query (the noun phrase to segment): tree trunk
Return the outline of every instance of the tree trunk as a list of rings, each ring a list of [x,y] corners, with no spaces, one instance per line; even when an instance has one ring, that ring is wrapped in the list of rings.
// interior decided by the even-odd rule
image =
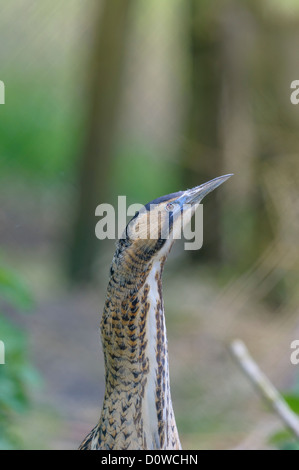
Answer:
[[[220,139],[223,156],[223,173],[235,173],[234,178],[223,188],[222,209],[223,224],[222,229],[222,259],[242,269],[247,269],[257,255],[256,238],[258,207],[256,194],[254,190],[258,185],[255,176],[256,164],[259,159],[256,137],[257,134],[254,121],[252,105],[253,98],[252,79],[253,70],[255,70],[253,60],[257,45],[256,40],[256,21],[247,2],[241,4],[236,0],[231,0],[222,13],[221,22],[221,40],[222,70],[222,91],[220,125]]]
[[[71,234],[69,260],[69,271],[72,281],[90,281],[93,276],[93,266],[98,250],[99,241],[95,238],[95,209],[101,203],[109,201],[110,162],[113,155],[118,110],[126,40],[128,28],[129,12],[132,0],[105,0],[101,5],[95,24],[95,40],[91,56],[88,96],[89,108],[88,112],[87,133],[81,161],[79,184],[79,199]]]
[[[190,0],[190,30],[191,60],[191,89],[189,119],[187,134],[187,143],[186,155],[183,162],[186,185],[190,187],[198,185],[221,175],[222,171],[222,165],[219,138],[218,125],[220,110],[221,80],[220,59],[219,55],[220,49],[215,13],[218,15],[218,8],[213,8],[206,2],[201,2],[197,0]],[[220,210],[219,193],[213,192],[204,203],[204,244],[200,255],[210,260],[217,260],[221,254],[220,237]],[[192,252],[192,256],[196,256],[196,252]]]

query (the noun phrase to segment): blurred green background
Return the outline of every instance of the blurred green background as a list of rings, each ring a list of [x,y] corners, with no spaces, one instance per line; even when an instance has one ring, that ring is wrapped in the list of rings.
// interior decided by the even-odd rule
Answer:
[[[2,2],[0,21],[0,78],[5,84],[6,105],[0,105],[0,338],[6,345],[6,365],[0,365],[0,449],[75,449],[99,417],[104,388],[104,368],[98,330],[115,242],[95,239],[95,207],[102,202],[116,203],[118,195],[126,195],[128,203],[145,203],[159,196],[197,185],[222,174],[235,173],[233,178],[208,198],[204,205],[204,247],[198,252],[184,252],[182,243],[177,243],[167,264],[163,281],[169,344],[172,397],[181,439],[184,449],[247,448],[297,448],[291,437],[285,434],[278,418],[270,413],[230,357],[227,346],[234,337],[243,339],[267,375],[287,397],[295,412],[299,409],[299,368],[290,363],[290,343],[299,337],[299,250],[298,245],[299,107],[290,104],[291,82],[299,78],[299,4],[294,0],[211,0],[113,0],[42,0],[13,0]]]

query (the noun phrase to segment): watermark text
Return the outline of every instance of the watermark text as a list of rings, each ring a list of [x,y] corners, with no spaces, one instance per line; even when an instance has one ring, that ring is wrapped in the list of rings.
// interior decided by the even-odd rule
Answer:
[[[5,347],[4,342],[0,340],[0,365],[4,365],[5,363]]]
[[[290,97],[290,100],[293,105],[298,105],[299,103],[299,80],[295,80],[291,82],[291,84],[290,88],[295,90],[291,93]]]
[[[108,239],[115,240],[116,238],[123,239],[128,236],[131,240],[144,239],[149,239],[154,240],[159,238],[164,239],[179,239],[183,238],[189,241],[184,243],[185,250],[197,250],[201,248],[203,244],[203,206],[199,203],[196,208],[189,204],[185,204],[181,207],[176,206],[174,210],[167,212],[165,206],[160,208],[153,204],[148,211],[142,204],[132,204],[127,209],[126,200],[126,196],[119,196],[117,215],[114,207],[110,204],[101,204],[96,208],[95,215],[100,218],[95,227],[95,235],[100,240]],[[127,217],[133,218],[127,225]],[[192,230],[191,220],[192,216],[194,221]],[[134,217],[138,212],[138,218]],[[175,204],[170,205],[175,207]]]
[[[5,103],[5,86],[4,82],[0,80],[0,105],[4,105]]]
[[[299,340],[294,340],[291,344],[291,346],[290,346],[293,351],[291,354],[290,359],[292,364],[294,365],[298,365],[299,363]]]

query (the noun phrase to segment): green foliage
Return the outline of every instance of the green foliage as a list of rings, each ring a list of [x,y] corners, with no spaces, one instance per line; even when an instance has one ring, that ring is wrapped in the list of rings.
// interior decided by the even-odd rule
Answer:
[[[1,135],[0,148],[0,159],[2,176],[19,173],[29,176],[31,179],[42,180],[44,185],[47,181],[58,181],[65,172],[73,171],[74,158],[77,154],[78,141],[81,137],[77,129],[78,121],[77,116],[72,110],[72,101],[71,92],[67,89],[61,78],[50,81],[39,72],[28,77],[22,75],[22,80],[18,81],[15,77],[17,73],[3,77],[8,85],[6,89],[6,101],[10,104],[1,108],[0,131]]]
[[[299,393],[294,393],[290,394],[286,394],[285,393],[284,398],[290,407],[295,413],[299,415]]]
[[[12,272],[0,266],[0,293],[1,297],[11,304],[14,308],[20,309],[20,311],[28,311],[32,306],[32,299],[22,281]]]
[[[271,436],[270,443],[274,445],[281,450],[299,450],[299,441],[295,439],[293,434],[288,430],[284,430],[278,432]],[[294,412],[299,415],[299,393],[295,388],[294,392],[285,394],[284,393],[283,397],[289,406],[292,410]]]
[[[272,437],[271,435],[270,443],[274,445],[276,447],[281,450],[299,450],[299,444],[297,440],[296,442],[291,432],[286,430],[287,431],[282,431],[275,433]]]
[[[23,331],[12,323],[8,318],[8,310],[13,308],[19,311],[27,311],[32,305],[32,300],[27,290],[23,284],[14,273],[2,267],[0,270],[0,289],[1,299],[0,324],[0,339],[5,343],[5,365],[0,365],[0,449],[11,449],[19,447],[21,444],[15,436],[12,429],[19,413],[27,412],[30,408],[29,390],[32,385],[36,383],[37,377],[26,356],[27,345],[26,336]]]

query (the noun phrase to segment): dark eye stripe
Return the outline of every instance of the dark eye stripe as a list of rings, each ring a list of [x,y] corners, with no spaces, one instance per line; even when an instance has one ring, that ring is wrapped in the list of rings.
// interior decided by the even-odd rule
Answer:
[[[176,198],[180,197],[184,192],[185,191],[181,191],[179,192],[178,192],[163,196],[152,201],[148,203],[144,206],[148,212],[151,208],[150,205],[155,205],[159,204],[163,202],[169,201]]]

